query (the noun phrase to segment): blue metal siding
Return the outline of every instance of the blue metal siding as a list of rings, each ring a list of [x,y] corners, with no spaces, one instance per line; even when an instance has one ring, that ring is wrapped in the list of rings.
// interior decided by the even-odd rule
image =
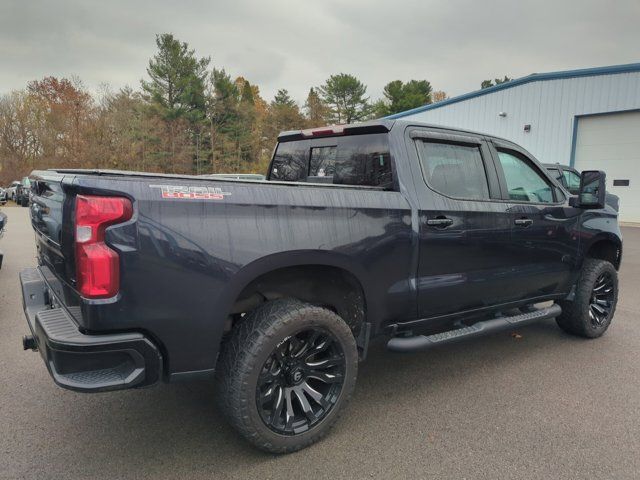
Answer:
[[[536,79],[506,87],[487,89],[491,91],[452,102],[432,105],[401,116],[435,124],[478,131],[506,138],[523,146],[543,162],[552,163],[558,162],[566,164],[570,163],[574,130],[574,117],[579,116],[640,108],[640,63],[635,70],[609,74],[562,76],[550,79],[548,74],[538,75]],[[524,124],[532,124],[530,133],[524,131]],[[497,116],[500,111],[507,112],[506,118]]]
[[[527,83],[541,81],[583,77],[591,77],[601,75],[607,75],[621,73],[636,72],[640,71],[640,63],[628,64],[600,67],[555,72],[541,73],[536,73],[484,89],[479,90],[451,98],[435,104],[426,105],[392,115],[388,116],[389,119],[401,118],[425,111],[433,109],[485,95],[501,90],[509,89]]]

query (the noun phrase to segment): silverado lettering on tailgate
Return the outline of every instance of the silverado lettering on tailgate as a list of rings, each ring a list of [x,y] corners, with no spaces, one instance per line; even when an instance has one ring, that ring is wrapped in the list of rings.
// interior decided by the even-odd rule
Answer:
[[[160,189],[162,198],[167,199],[193,199],[216,200],[220,200],[224,199],[225,195],[231,195],[231,192],[224,192],[220,187],[192,186],[168,185],[149,185],[150,188],[155,188]]]

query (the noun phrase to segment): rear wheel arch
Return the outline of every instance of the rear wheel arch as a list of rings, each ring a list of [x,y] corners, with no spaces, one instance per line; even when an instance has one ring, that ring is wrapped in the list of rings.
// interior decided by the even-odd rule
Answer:
[[[233,318],[257,308],[264,302],[280,298],[294,298],[312,304],[331,309],[344,319],[356,336],[366,319],[367,305],[366,287],[361,280],[362,276],[354,273],[353,269],[337,261],[334,257],[319,259],[312,255],[293,255],[279,259],[270,258],[247,266],[235,276],[239,279],[229,293],[228,317]]]

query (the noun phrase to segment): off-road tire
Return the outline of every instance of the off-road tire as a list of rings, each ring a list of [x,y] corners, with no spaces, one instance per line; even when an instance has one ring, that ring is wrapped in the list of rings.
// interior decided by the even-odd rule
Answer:
[[[218,402],[226,418],[243,437],[259,449],[272,453],[289,453],[305,448],[324,437],[336,421],[351,397],[356,383],[358,357],[356,343],[352,332],[343,319],[330,310],[301,302],[294,299],[280,299],[268,302],[250,313],[235,326],[227,339],[223,342],[217,365],[216,374]],[[343,350],[345,371],[342,387],[337,401],[320,421],[304,432],[292,435],[279,434],[268,427],[262,419],[257,406],[256,393],[258,378],[267,359],[283,341],[305,328],[321,328],[331,333]]]
[[[575,287],[575,295],[572,301],[564,301],[558,302],[562,308],[562,314],[555,319],[561,329],[570,334],[587,338],[596,338],[602,336],[608,328],[614,315],[618,297],[618,278],[616,269],[609,261],[589,258],[584,261],[581,273]],[[613,296],[611,308],[606,320],[599,325],[594,324],[589,313],[591,298],[596,283],[601,276],[608,273],[611,277],[613,284]]]

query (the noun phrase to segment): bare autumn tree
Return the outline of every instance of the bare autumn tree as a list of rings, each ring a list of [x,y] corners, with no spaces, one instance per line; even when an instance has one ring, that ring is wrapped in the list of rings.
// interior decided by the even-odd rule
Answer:
[[[92,139],[90,143],[91,155],[95,159],[96,165],[102,168],[121,169],[133,168],[138,170],[159,169],[152,160],[155,147],[149,141],[154,131],[158,129],[157,121],[147,114],[147,105],[139,92],[135,92],[129,87],[125,87],[116,92],[105,91],[100,99],[98,112],[93,126]]]
[[[41,80],[36,80],[28,83],[27,90],[31,107],[40,113],[40,118],[36,125],[36,131],[40,139],[41,155],[46,161],[56,163],[63,166],[86,166],[88,160],[87,153],[87,132],[93,119],[93,99],[78,79],[73,79],[50,77],[46,77]]]
[[[24,91],[15,91],[0,97],[0,185],[6,185],[11,181],[27,174],[39,163],[37,161],[42,152],[41,137],[42,128],[41,123],[45,113],[39,109],[39,105]]]
[[[441,90],[436,90],[438,91],[434,91],[431,95],[433,103],[439,102],[447,99],[448,98],[447,93]]]

